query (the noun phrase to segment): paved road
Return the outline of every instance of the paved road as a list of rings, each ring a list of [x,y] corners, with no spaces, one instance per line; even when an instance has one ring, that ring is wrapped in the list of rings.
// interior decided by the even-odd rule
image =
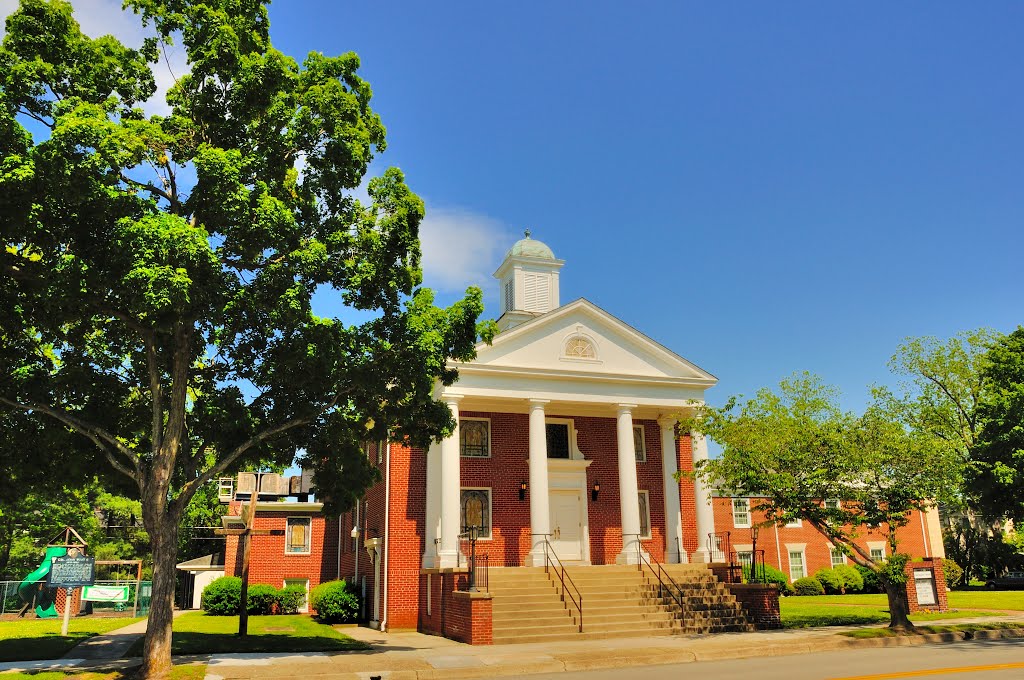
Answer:
[[[709,680],[878,680],[926,678],[932,680],[1017,680],[1024,677],[1024,639],[963,642],[954,644],[825,652],[791,656],[614,669],[597,671],[519,676],[531,680],[622,680],[626,678],[641,678],[645,680],[679,680],[683,678],[705,678]]]

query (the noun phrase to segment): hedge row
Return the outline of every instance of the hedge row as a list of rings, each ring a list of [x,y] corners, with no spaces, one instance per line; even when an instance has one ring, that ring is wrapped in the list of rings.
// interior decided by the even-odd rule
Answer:
[[[306,598],[306,591],[304,587],[296,585],[279,589],[267,584],[254,584],[249,586],[247,600],[247,612],[252,615],[293,614],[302,606]],[[241,578],[226,575],[213,581],[202,591],[201,606],[208,614],[226,616],[238,614],[241,594]]]

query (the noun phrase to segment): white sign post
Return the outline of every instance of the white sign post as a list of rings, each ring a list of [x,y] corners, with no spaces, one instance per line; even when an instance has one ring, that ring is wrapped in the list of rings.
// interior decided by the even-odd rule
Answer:
[[[64,605],[63,619],[61,633],[61,637],[66,637],[68,634],[71,606],[72,606],[72,597],[74,588],[65,588],[66,593],[66,597]]]

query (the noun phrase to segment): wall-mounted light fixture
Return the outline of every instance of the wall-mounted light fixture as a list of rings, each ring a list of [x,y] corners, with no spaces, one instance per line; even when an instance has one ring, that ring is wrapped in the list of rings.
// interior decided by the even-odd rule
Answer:
[[[592,501],[597,501],[599,496],[600,488],[600,482],[595,482],[592,488]]]
[[[527,481],[522,481],[519,488],[519,500],[524,502],[525,498],[527,489]]]

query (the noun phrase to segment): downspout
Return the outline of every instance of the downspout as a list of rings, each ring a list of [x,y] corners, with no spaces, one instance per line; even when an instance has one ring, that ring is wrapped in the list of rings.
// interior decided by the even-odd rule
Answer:
[[[778,529],[778,525],[777,522],[774,526],[775,540],[776,540],[777,558],[778,562],[780,571],[783,571],[784,567],[781,558],[781,548]]]
[[[387,632],[388,610],[388,575],[390,538],[389,531],[390,505],[390,464],[391,442],[388,440],[385,455],[385,482],[384,535],[384,547],[382,581],[383,593],[382,614],[380,630]]]
[[[923,542],[923,546],[927,552],[926,554],[928,557],[932,557],[932,553],[926,529],[925,518],[924,511],[918,510],[920,518]]]

